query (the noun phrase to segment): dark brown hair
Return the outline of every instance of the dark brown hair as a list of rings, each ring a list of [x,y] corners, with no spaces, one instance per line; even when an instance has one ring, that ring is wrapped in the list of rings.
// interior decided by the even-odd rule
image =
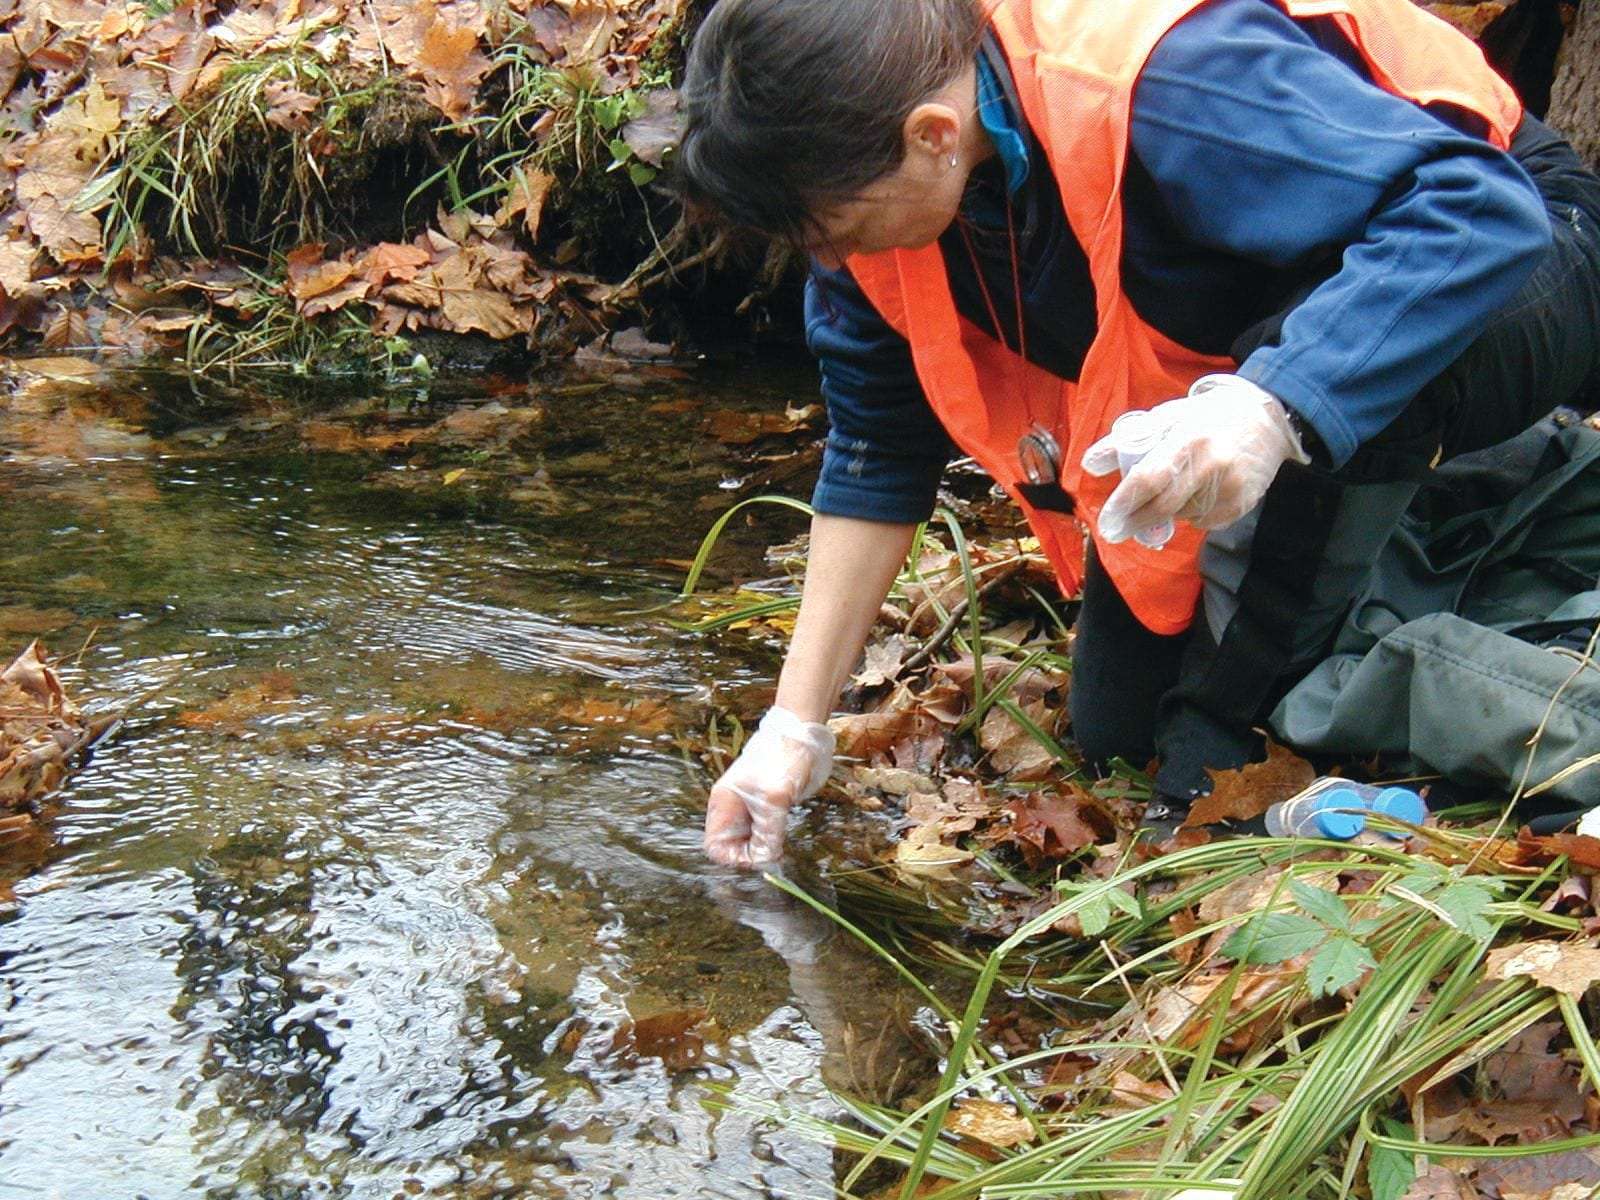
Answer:
[[[799,242],[812,234],[818,209],[853,197],[867,185],[898,167],[904,156],[903,121],[918,104],[953,81],[974,60],[983,31],[985,13],[978,0],[719,0],[694,39],[680,96],[684,124],[674,163],[679,188],[691,207],[726,223]]]

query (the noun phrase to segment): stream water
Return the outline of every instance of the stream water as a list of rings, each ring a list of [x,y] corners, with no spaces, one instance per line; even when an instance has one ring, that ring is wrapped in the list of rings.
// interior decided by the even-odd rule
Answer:
[[[165,379],[75,377],[72,366],[0,400],[0,628],[8,654],[43,635],[71,690],[101,706],[129,704],[129,720],[68,785],[53,823],[57,846],[0,918],[0,1197],[827,1197],[836,1175],[831,1150],[749,1109],[763,1101],[834,1115],[826,1082],[883,1099],[915,1074],[914,1005],[829,925],[766,885],[709,869],[698,848],[706,776],[678,739],[704,727],[719,693],[759,686],[775,662],[756,634],[684,634],[657,613],[713,516],[767,473],[778,490],[806,491],[794,441],[730,446],[706,434],[708,411],[732,432],[815,396],[812,376],[764,373],[755,392],[737,371],[639,372],[523,383],[485,378],[418,396],[296,393]],[[737,534],[719,562],[768,575],[755,548],[798,527],[777,515]],[[793,858],[815,855],[816,837],[801,834]]]

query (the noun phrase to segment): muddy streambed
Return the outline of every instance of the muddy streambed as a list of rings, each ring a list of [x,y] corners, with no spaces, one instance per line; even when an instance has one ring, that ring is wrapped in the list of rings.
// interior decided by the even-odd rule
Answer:
[[[803,496],[811,467],[796,440],[760,439],[814,397],[813,376],[736,371],[636,371],[533,382],[478,378],[421,394],[339,394],[96,375],[67,363],[0,399],[0,629],[8,656],[37,634],[60,656],[68,686],[101,704],[132,702],[130,720],[67,787],[49,862],[17,882],[0,930],[0,1197],[828,1196],[836,1169],[829,1149],[745,1112],[707,1106],[716,1091],[833,1114],[825,1081],[883,1099],[917,1073],[914,1004],[822,922],[767,888],[708,869],[697,848],[705,775],[678,743],[726,692],[758,687],[776,660],[758,631],[712,639],[679,632],[646,610],[670,597],[701,532],[732,499],[764,484]],[[726,574],[763,571],[759,547],[795,526],[774,516],[728,545]],[[799,838],[797,859],[818,853],[816,833]]]

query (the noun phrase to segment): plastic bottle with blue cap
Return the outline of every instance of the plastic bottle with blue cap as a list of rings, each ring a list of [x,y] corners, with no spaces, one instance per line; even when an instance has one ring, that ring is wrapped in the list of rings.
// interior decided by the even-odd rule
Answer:
[[[1426,804],[1417,793],[1402,787],[1378,787],[1333,777],[1322,777],[1295,796],[1271,806],[1265,815],[1267,834],[1276,837],[1312,837],[1336,840],[1351,840],[1367,830],[1369,817],[1378,815],[1406,825],[1421,825],[1428,815]],[[1403,830],[1374,828],[1374,832],[1402,840],[1406,835]]]

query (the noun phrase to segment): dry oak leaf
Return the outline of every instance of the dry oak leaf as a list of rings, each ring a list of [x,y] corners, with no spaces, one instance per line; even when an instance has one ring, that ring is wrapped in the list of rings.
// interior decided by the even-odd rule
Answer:
[[[1018,1113],[1014,1106],[981,1099],[967,1098],[958,1101],[945,1118],[945,1130],[999,1149],[1006,1149],[1031,1142],[1035,1136],[1032,1125]]]
[[[1579,1000],[1600,977],[1600,948],[1549,941],[1534,941],[1490,951],[1486,961],[1486,972],[1489,978],[1503,980],[1527,975],[1540,984]]]
[[[1308,762],[1281,745],[1269,742],[1267,759],[1263,762],[1249,764],[1239,769],[1210,772],[1213,782],[1213,792],[1194,801],[1183,827],[1188,828],[1231,820],[1246,821],[1261,816],[1273,804],[1294,796],[1315,780],[1317,771]]]

